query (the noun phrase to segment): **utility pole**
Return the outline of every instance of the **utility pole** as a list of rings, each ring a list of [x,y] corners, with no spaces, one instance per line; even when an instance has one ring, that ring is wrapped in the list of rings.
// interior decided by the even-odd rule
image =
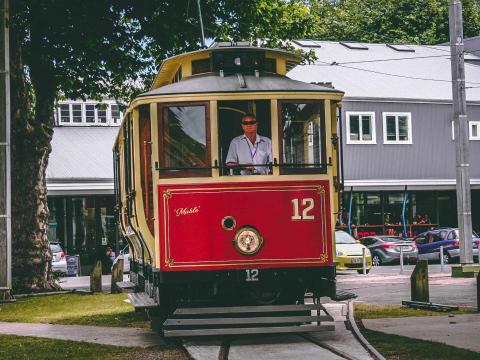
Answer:
[[[453,108],[454,133],[455,137],[456,161],[456,183],[457,205],[457,213],[460,236],[460,263],[464,265],[473,264],[472,239],[471,200],[469,169],[469,152],[468,148],[469,142],[468,122],[466,112],[465,76],[464,59],[463,26],[462,5],[460,0],[451,0],[449,11],[451,60],[452,78]]]
[[[13,301],[11,293],[12,278],[11,275],[11,180],[10,175],[11,171],[10,142],[10,85],[9,62],[9,0],[1,0],[0,3],[0,102],[0,302]]]

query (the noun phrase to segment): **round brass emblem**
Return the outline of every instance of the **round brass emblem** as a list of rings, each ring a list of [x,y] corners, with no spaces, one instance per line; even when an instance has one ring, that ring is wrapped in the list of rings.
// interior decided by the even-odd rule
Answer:
[[[263,238],[258,231],[254,228],[250,226],[245,226],[238,230],[233,241],[235,247],[241,254],[246,255],[255,255],[259,251],[263,244]]]

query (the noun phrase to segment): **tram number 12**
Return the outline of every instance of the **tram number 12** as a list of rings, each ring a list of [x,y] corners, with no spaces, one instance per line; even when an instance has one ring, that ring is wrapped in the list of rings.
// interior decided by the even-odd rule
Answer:
[[[293,205],[293,214],[291,217],[292,220],[314,220],[315,216],[311,214],[312,209],[313,211],[314,205],[314,199],[312,198],[305,198],[301,200],[301,205],[300,204],[300,199],[292,199],[291,201]],[[300,214],[300,210],[303,210],[301,212],[301,216]],[[302,207],[302,209],[300,209],[300,207]]]
[[[258,277],[259,273],[259,270],[257,269],[247,269],[246,272],[246,277],[245,281],[249,282],[258,281],[259,281]]]

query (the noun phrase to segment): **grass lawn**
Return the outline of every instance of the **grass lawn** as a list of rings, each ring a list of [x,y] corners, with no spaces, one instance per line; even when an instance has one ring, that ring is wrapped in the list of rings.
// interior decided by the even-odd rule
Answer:
[[[118,327],[136,327],[147,328],[151,325],[143,312],[135,312],[131,304],[125,302],[126,294],[96,294],[92,295],[72,294],[62,294],[60,295],[53,295],[22,298],[13,303],[0,304],[0,321],[11,322],[20,322],[43,323],[75,325],[109,326]]]
[[[0,335],[0,359],[5,359],[14,360],[18,359],[39,360],[64,359],[100,359],[104,360],[117,359],[142,359],[187,360],[188,358],[184,351],[172,346],[165,345],[146,349],[140,348],[129,348],[70,341],[44,339],[40,338],[5,335]]]
[[[452,314],[459,314],[472,313],[474,310],[464,309],[449,313],[414,309],[397,306],[381,306],[361,304],[355,304],[354,314],[362,333],[369,342],[373,346],[388,360],[422,360],[426,359],[443,360],[453,360],[457,359],[466,360],[480,360],[480,354],[475,352],[435,342],[422,340],[387,334],[381,332],[373,331],[364,328],[360,320],[363,319],[370,319],[400,317],[433,316]]]
[[[472,309],[459,309],[458,311],[444,312],[432,311],[420,309],[415,309],[406,307],[398,306],[383,306],[363,304],[359,304],[355,304],[354,313],[356,319],[373,319],[382,318],[405,317],[436,316],[443,316],[451,314],[462,314],[473,313],[476,312]]]

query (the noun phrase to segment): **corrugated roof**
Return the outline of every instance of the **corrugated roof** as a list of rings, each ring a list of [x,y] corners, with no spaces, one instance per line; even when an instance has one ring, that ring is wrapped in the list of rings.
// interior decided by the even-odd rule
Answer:
[[[315,41],[317,47],[301,46],[296,46],[308,51],[313,50],[318,58],[314,64],[299,65],[287,74],[295,80],[310,82],[331,82],[335,88],[345,92],[345,98],[417,99],[422,100],[444,100],[451,101],[452,95],[450,55],[450,46],[437,45],[433,46],[421,45],[408,45],[414,52],[397,51],[385,44],[377,44],[363,43],[369,50],[350,49],[337,42]],[[480,101],[480,66],[466,63],[467,101]]]
[[[52,151],[46,173],[48,182],[70,181],[74,180],[79,181],[94,181],[104,180],[112,183],[113,175],[112,148],[115,137],[118,131],[118,127],[55,127],[52,143]]]

